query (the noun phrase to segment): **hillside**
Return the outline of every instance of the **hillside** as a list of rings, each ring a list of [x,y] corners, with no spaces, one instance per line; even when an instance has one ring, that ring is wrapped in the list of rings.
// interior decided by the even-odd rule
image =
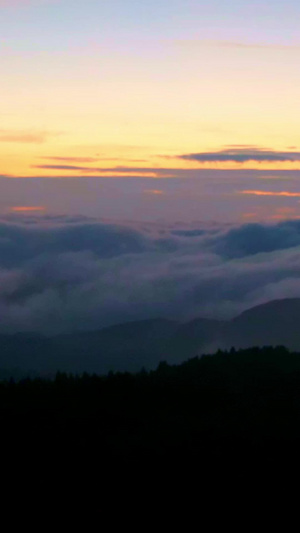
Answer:
[[[300,350],[300,299],[285,299],[274,301],[249,309],[228,322],[200,318],[184,323],[163,319],[153,319],[125,323],[98,330],[46,337],[33,334],[0,335],[0,376],[5,378],[10,376],[21,377],[25,375],[53,375],[58,371],[77,373],[86,372],[104,374],[110,371],[123,371],[138,372],[141,368],[154,369],[163,359],[170,364],[176,364],[203,353],[212,353],[218,349],[243,348],[268,345],[272,346],[283,345],[292,350]]]

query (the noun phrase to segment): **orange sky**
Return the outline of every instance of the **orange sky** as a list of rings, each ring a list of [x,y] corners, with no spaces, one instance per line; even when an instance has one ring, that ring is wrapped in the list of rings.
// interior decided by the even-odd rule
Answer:
[[[134,9],[130,2],[115,0],[112,7],[103,7],[92,1],[65,2],[33,0],[26,2],[1,2],[1,61],[0,140],[1,174],[15,176],[58,176],[92,174],[102,174],[101,168],[110,169],[104,175],[129,175],[136,166],[141,175],[159,176],[159,172],[145,172],[142,168],[225,168],[300,169],[300,160],[259,162],[254,159],[245,163],[187,161],[176,157],[183,154],[217,152],[230,145],[253,146],[282,152],[298,150],[300,114],[299,98],[300,78],[300,42],[297,37],[295,20],[300,7],[294,1],[288,14],[268,5],[268,18],[258,20],[254,3],[246,2],[241,6],[228,9],[218,0],[211,7],[201,2],[176,0],[176,9],[170,10],[170,2],[146,2]],[[129,171],[114,171],[115,166],[130,167]],[[82,168],[57,168],[61,165],[77,166]]]

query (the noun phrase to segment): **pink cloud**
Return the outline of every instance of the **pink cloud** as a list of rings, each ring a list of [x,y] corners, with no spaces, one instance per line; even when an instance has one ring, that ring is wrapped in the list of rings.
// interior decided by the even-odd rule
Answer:
[[[47,209],[43,206],[15,206],[10,208],[10,210],[13,212],[23,212],[21,213],[30,212],[35,212],[44,211]]]
[[[272,196],[291,197],[300,197],[300,192],[295,192],[283,191],[277,192],[271,191],[251,190],[244,190],[239,192],[239,194],[245,194],[259,196]]]

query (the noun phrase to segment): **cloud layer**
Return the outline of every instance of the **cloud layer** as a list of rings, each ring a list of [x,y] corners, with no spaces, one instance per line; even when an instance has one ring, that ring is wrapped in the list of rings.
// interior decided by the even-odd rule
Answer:
[[[197,226],[176,224],[167,227],[145,224],[139,226],[119,225],[78,217],[43,217],[12,215],[0,220],[0,332],[33,331],[52,333],[98,328],[123,321],[160,317],[184,320],[199,316],[229,318],[249,307],[273,299],[300,295],[300,221],[289,221],[274,225],[249,224],[237,227],[210,225]]]

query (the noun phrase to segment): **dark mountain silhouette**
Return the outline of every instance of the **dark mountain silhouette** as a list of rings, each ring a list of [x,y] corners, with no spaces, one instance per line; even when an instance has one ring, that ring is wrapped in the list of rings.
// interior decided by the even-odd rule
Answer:
[[[152,478],[163,486],[162,502],[165,507],[167,495],[164,475],[176,492],[181,485],[188,491],[189,482],[197,497],[207,494],[209,500],[216,504],[216,493],[219,488],[221,501],[228,495],[228,507],[231,514],[235,487],[244,500],[247,486],[256,498],[258,486],[263,483],[262,501],[265,506],[266,479],[278,489],[290,486],[286,476],[293,476],[290,482],[293,491],[298,475],[300,436],[300,353],[287,351],[284,347],[265,347],[242,350],[219,351],[213,355],[190,359],[179,365],[169,365],[162,361],[154,371],[135,373],[111,373],[106,376],[69,376],[60,372],[52,379],[26,379],[16,382],[0,382],[0,415],[2,463],[8,463],[10,477],[16,470],[12,482],[15,488],[18,473],[26,466],[26,489],[35,467],[48,484],[54,473],[53,490],[57,491],[58,480],[62,480],[63,504],[70,493],[72,507],[75,500],[72,489],[77,493],[81,484],[90,499],[89,482],[95,494],[95,507],[99,510],[106,503],[99,495],[99,489],[116,503],[116,483],[120,478],[121,498],[129,494],[129,508],[132,513],[132,481],[145,500],[144,485]],[[151,498],[158,493],[154,483],[151,487]],[[160,328],[160,321],[152,321],[151,328]],[[175,500],[172,496],[168,510],[173,508]],[[44,498],[43,484],[38,484]],[[148,331],[148,326],[145,322],[142,326]]]
[[[138,372],[143,367],[150,369],[156,368],[160,361],[164,360],[171,364],[177,364],[197,355],[214,352],[218,349],[240,348],[269,345],[284,345],[291,350],[300,350],[300,299],[284,299],[270,302],[250,309],[228,322],[201,318],[184,323],[163,319],[153,319],[125,323],[98,330],[46,337],[34,334],[0,335],[0,378],[6,378],[12,375],[17,378],[27,375],[52,375],[58,371],[77,373],[86,372],[104,374],[110,371],[123,371]]]
[[[275,345],[284,345],[293,350],[300,350],[300,299],[291,299],[276,300],[257,306],[246,311],[229,322],[226,327],[223,333],[223,338],[221,343],[221,347],[227,347],[234,346],[237,348],[244,348],[252,346]]]
[[[0,374],[6,377],[9,370],[13,371],[13,375],[24,372],[30,375],[45,375],[54,373],[58,370],[66,372],[80,373],[85,372],[105,374],[110,371],[127,371],[138,372],[142,367],[149,368],[155,368],[161,360],[166,360],[170,363],[180,362],[198,353],[201,346],[210,340],[213,332],[218,330],[219,321],[200,319],[184,324],[164,319],[152,319],[125,323],[108,327],[98,331],[85,332],[47,337],[23,334],[9,335],[0,335]]]
[[[63,369],[71,372],[75,365],[78,372],[98,372],[103,373],[111,371],[139,371],[141,367],[154,368],[164,357],[168,348],[169,339],[174,335],[178,327],[178,322],[162,319],[147,320],[130,322],[112,326],[98,331],[77,333],[72,335],[57,336],[53,339],[56,346],[56,366],[63,362]]]

